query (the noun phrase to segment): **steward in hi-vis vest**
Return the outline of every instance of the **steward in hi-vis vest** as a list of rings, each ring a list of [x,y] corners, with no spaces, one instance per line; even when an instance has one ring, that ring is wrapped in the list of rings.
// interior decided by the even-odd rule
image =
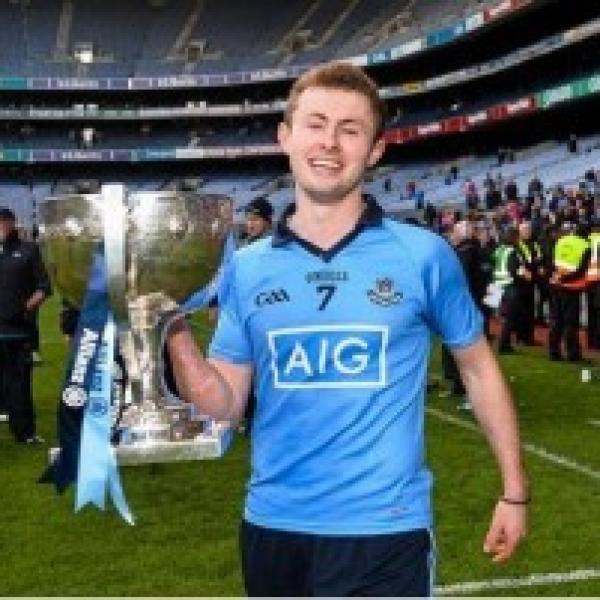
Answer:
[[[532,239],[532,228],[530,222],[524,221],[519,226],[519,239],[516,249],[519,255],[520,267],[517,273],[516,284],[516,293],[518,297],[517,332],[517,337],[519,341],[527,345],[534,345],[535,313],[535,285],[539,278],[542,270],[542,253],[540,245]]]
[[[511,335],[517,331],[518,313],[518,299],[516,281],[519,270],[522,266],[519,254],[515,248],[518,241],[518,231],[514,228],[509,228],[502,236],[501,243],[496,250],[494,256],[495,260],[494,279],[494,284],[503,289],[499,310],[499,315],[501,319],[501,331],[498,349],[501,353],[513,352]]]
[[[580,291],[584,290],[587,286],[587,273],[591,255],[589,242],[584,237],[572,232],[559,238],[554,251],[554,265],[555,271],[552,280],[553,285],[564,289]]]
[[[551,288],[549,352],[551,360],[562,360],[561,341],[564,336],[566,356],[568,361],[577,361],[581,359],[581,349],[578,335],[580,319],[580,294],[587,286],[586,274],[590,263],[590,248],[587,239],[589,226],[581,224],[577,226],[577,230],[573,231],[573,226],[566,223],[562,227],[567,229],[566,233],[559,238],[554,249],[554,271],[550,280]]]

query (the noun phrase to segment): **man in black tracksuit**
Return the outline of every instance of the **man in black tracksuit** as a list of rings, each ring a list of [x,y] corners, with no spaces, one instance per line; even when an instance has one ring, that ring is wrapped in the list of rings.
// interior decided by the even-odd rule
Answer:
[[[34,312],[51,292],[49,279],[36,244],[21,240],[18,235],[14,213],[6,208],[0,208],[0,401],[8,414],[9,428],[18,443],[37,443],[42,440],[36,435],[34,411],[31,386],[32,364],[31,356]]]

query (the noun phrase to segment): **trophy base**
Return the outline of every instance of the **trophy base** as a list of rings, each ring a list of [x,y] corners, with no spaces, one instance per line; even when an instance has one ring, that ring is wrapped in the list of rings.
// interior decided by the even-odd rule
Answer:
[[[153,441],[145,443],[119,444],[115,449],[118,464],[123,466],[203,460],[222,457],[229,445],[234,434],[227,423],[215,423],[211,429],[210,434],[200,434],[191,439],[172,441]],[[60,448],[51,448],[49,452],[49,462],[52,463],[60,452]]]
[[[116,447],[117,460],[120,465],[136,465],[156,463],[163,463],[198,460],[212,459],[221,457],[227,449],[231,440],[232,433],[228,426],[221,424],[214,424],[212,435],[200,434],[193,439],[172,441],[157,441],[141,444],[122,444]]]

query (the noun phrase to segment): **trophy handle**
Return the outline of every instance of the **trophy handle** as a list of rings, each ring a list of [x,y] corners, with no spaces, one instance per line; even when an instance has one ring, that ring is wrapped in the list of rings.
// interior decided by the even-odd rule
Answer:
[[[122,324],[128,321],[128,313],[126,295],[126,238],[127,216],[127,193],[126,186],[119,184],[104,184],[101,192],[102,202],[103,228],[104,247],[107,270],[108,292],[111,306],[116,322]]]

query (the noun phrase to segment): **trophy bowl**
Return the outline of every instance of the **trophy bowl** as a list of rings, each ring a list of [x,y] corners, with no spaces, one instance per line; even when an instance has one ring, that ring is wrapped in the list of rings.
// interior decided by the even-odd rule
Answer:
[[[222,259],[224,245],[233,220],[232,200],[222,195],[164,191],[128,193],[122,184],[103,185],[99,194],[74,194],[49,198],[40,207],[40,242],[46,265],[56,287],[67,301],[77,307],[82,307],[92,261],[99,248],[103,249],[110,307],[117,325],[119,350],[126,372],[124,388],[112,398],[113,436],[120,462],[131,464],[200,458],[220,454],[222,435],[226,428],[194,413],[191,406],[182,404],[166,389],[163,373],[160,322],[164,313],[177,307],[196,291],[209,285],[213,279]]]

